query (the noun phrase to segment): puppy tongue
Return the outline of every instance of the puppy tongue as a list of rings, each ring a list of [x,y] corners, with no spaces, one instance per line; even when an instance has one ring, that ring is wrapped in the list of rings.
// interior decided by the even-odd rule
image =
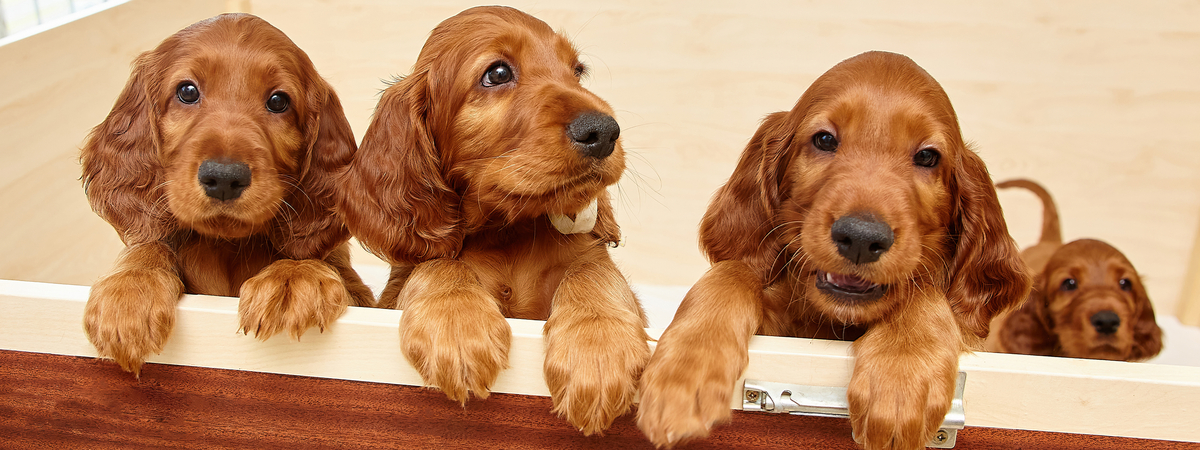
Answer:
[[[584,209],[575,214],[574,220],[563,214],[549,214],[548,216],[551,222],[558,231],[563,234],[572,234],[587,233],[591,232],[594,227],[598,213],[598,203],[597,199],[593,199]]]
[[[853,275],[829,273],[827,280],[831,283],[844,290],[854,292],[865,292],[875,285],[874,284],[862,278]]]

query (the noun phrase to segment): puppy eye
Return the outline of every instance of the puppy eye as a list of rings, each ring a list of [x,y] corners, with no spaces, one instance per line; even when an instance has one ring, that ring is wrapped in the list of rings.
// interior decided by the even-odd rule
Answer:
[[[913,156],[913,163],[919,166],[932,168],[937,166],[940,160],[940,154],[935,150],[931,148],[927,148],[919,151]]]
[[[813,145],[819,150],[829,152],[835,152],[839,143],[837,139],[829,132],[822,131],[815,134],[812,139]]]
[[[1122,278],[1124,279],[1119,280],[1119,284],[1122,290],[1127,291],[1131,291],[1133,288],[1133,284],[1131,280],[1127,278]]]
[[[186,81],[177,86],[177,97],[182,103],[189,104],[193,104],[198,102],[200,97],[200,92],[193,82]]]
[[[1073,291],[1077,289],[1077,283],[1075,279],[1071,278],[1067,278],[1062,282],[1060,286],[1060,290],[1065,291]]]
[[[574,73],[575,77],[579,78],[587,73],[587,66],[579,62],[574,69]]]
[[[481,81],[481,84],[486,87],[496,86],[510,82],[513,78],[513,73],[510,67],[504,63],[496,63],[489,68],[485,73]]]
[[[290,104],[290,99],[288,95],[282,92],[275,92],[270,96],[266,102],[266,106],[268,110],[274,113],[281,113],[287,110]]]

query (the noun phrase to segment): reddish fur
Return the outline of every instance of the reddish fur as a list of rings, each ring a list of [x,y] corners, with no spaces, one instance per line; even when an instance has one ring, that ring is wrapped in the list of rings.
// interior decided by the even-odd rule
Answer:
[[[993,319],[993,331],[986,344],[987,351],[1053,356],[1132,361],[1145,360],[1158,354],[1162,349],[1161,331],[1156,322],[1153,308],[1137,271],[1121,252],[1107,243],[1091,239],[1082,239],[1062,244],[1059,216],[1052,197],[1043,187],[1030,180],[1009,180],[996,185],[1001,188],[1018,187],[1029,189],[1037,195],[1044,205],[1043,226],[1039,242],[1021,253],[1034,279],[1033,289],[1021,308]],[[1099,334],[1090,322],[1091,315],[1104,310],[1116,312],[1122,323],[1117,332],[1111,335]],[[1059,289],[1066,277],[1076,279],[1079,287],[1071,292]],[[1127,292],[1119,285],[1121,279],[1129,279],[1133,286]]]
[[[951,104],[938,83],[906,56],[872,51],[839,64],[816,80],[791,111],[769,115],[747,146],[730,180],[717,192],[701,224],[700,241],[713,266],[688,293],[644,373],[637,424],[660,447],[706,436],[713,424],[730,420],[729,393],[746,365],[748,340],[754,333],[818,338],[855,339],[855,366],[848,393],[852,426],[858,440],[868,449],[923,449],[951,405],[959,354],[980,344],[992,316],[1027,295],[1029,285],[983,162],[963,141]],[[837,217],[865,210],[892,225],[896,242],[878,262],[856,266],[839,255],[828,230]],[[889,287],[882,298],[857,305],[828,296],[814,286],[816,269],[855,275]],[[834,132],[841,144],[834,154],[813,149],[812,136],[821,130]],[[933,169],[913,166],[913,154],[929,146],[941,153],[941,163]]]
[[[91,207],[114,227],[126,245],[112,272],[93,286],[85,315],[85,329],[101,356],[113,358],[125,370],[137,372],[149,353],[159,353],[171,330],[175,304],[182,293],[242,296],[240,311],[242,329],[263,339],[284,330],[296,338],[311,326],[326,327],[350,305],[373,306],[371,294],[349,265],[348,231],[333,212],[333,176],[354,153],[356,145],[335,92],[316,72],[307,56],[278,30],[255,16],[227,13],[189,26],[135,59],[132,75],[107,118],[93,130],[81,153],[84,185]],[[207,197],[197,179],[197,169],[205,159],[228,158],[244,162],[252,169],[252,182],[239,199],[221,203]],[[185,105],[174,97],[177,85],[190,79],[202,90],[200,103]],[[291,96],[290,108],[280,115],[268,112],[263,102],[277,89]]]
[[[427,382],[442,389],[450,399],[465,403],[470,393],[485,398],[500,371],[506,367],[511,333],[504,317],[546,320],[546,380],[554,401],[554,410],[586,434],[600,433],[631,407],[638,377],[649,355],[642,309],[605,248],[620,237],[605,187],[617,182],[625,166],[620,143],[609,157],[598,161],[579,155],[563,129],[577,116],[590,110],[612,115],[611,106],[581,86],[575,73],[579,54],[566,39],[535,18],[509,7],[478,7],[446,20],[431,33],[411,73],[385,90],[359,151],[343,178],[339,209],[350,229],[368,249],[393,264],[392,274],[379,304],[404,310],[400,331],[405,355]],[[599,201],[599,218],[592,233],[563,235],[550,226],[547,214],[574,214],[595,198]],[[492,89],[481,88],[480,79],[493,62],[503,60],[513,67],[515,82]]]

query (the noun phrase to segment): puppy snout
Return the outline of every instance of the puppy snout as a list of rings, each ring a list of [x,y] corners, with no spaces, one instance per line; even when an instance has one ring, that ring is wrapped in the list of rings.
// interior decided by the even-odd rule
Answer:
[[[1090,320],[1096,331],[1102,334],[1109,335],[1116,333],[1118,331],[1121,321],[1119,315],[1113,311],[1109,310],[1101,311],[1091,316]]]
[[[620,128],[614,118],[606,114],[595,112],[589,112],[581,115],[572,121],[567,127],[567,133],[581,153],[585,156],[599,159],[606,158],[614,151],[616,141],[620,134]]]
[[[213,160],[205,160],[198,169],[198,180],[207,196],[222,201],[237,199],[251,183],[251,171],[248,165],[242,162],[220,162]]]
[[[841,255],[855,264],[865,264],[877,261],[894,244],[894,233],[889,224],[880,221],[868,214],[855,214],[841,217],[831,226],[831,237]]]

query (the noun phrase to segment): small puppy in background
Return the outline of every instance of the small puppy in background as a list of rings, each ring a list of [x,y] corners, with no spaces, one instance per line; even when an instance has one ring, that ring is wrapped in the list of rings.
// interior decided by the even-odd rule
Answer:
[[[868,52],[841,62],[816,79],[790,111],[770,114],[751,138],[728,182],[716,193],[700,225],[700,245],[713,265],[687,294],[643,374],[637,424],[655,445],[668,447],[708,435],[713,425],[730,419],[730,393],[748,363],[748,344],[754,334],[854,340],[854,367],[847,393],[853,435],[867,449],[924,449],[951,407],[961,353],[981,345],[993,316],[1027,296],[1029,280],[1010,236],[985,163],[965,143],[951,102],[937,81],[911,59],[894,53]]]
[[[546,320],[544,375],[557,413],[587,435],[600,433],[633,404],[638,376],[649,357],[644,313],[622,274],[610,258],[607,247],[620,239],[606,187],[618,181],[625,167],[619,127],[608,104],[580,85],[587,68],[570,42],[537,18],[508,7],[475,7],[446,20],[433,29],[411,73],[385,90],[358,153],[341,180],[338,207],[352,233],[371,251],[394,266],[379,305],[405,310],[400,323],[403,352],[427,384],[437,386],[452,400],[466,403],[469,393],[485,398],[501,370],[506,368],[512,334],[505,317]]]
[[[1043,187],[1031,180],[1017,179],[996,184],[1001,188],[1019,187],[1032,191],[1043,202],[1043,224],[1039,242],[1021,253],[1035,281],[1029,297],[1020,308],[995,319],[986,346],[986,351],[1096,359],[1133,361],[1145,360],[1158,354],[1162,350],[1161,332],[1143,284],[1135,268],[1119,250],[1104,242],[1092,239],[1081,239],[1063,245],[1059,215],[1053,199]]]
[[[258,17],[244,14],[223,14],[186,27],[136,59],[130,78],[106,119],[92,131],[81,153],[84,187],[92,209],[114,227],[125,244],[112,272],[94,283],[85,310],[84,327],[100,356],[114,359],[122,368],[136,374],[149,354],[160,352],[173,327],[176,303],[184,293],[240,297],[240,329],[264,339],[281,332],[298,339],[309,327],[327,328],[351,305],[373,306],[373,295],[350,266],[349,233],[333,211],[333,174],[355,153],[356,143],[335,92],[318,74],[306,54],[277,29]]]

